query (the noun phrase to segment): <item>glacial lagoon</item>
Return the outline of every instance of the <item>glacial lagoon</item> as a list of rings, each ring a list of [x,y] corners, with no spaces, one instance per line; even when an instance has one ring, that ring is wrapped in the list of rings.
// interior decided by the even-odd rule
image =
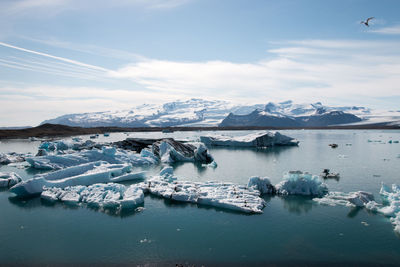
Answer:
[[[50,205],[37,197],[23,200],[15,198],[5,189],[0,194],[0,263],[5,264],[134,264],[172,265],[176,264],[215,265],[314,264],[393,264],[400,265],[400,236],[396,234],[389,218],[365,209],[340,206],[326,206],[318,204],[309,197],[293,196],[263,196],[267,204],[262,214],[246,214],[202,205],[179,203],[146,194],[143,207],[131,212],[115,213],[111,211],[105,212],[81,206],[73,207],[60,203]],[[181,180],[205,182],[211,180],[245,185],[251,176],[269,177],[273,185],[281,182],[284,171],[301,170],[319,175],[326,168],[340,173],[340,179],[324,180],[330,191],[349,192],[362,190],[373,193],[379,203],[381,182],[388,184],[400,184],[400,143],[388,142],[400,140],[400,130],[292,130],[279,132],[300,140],[299,146],[261,149],[212,147],[208,149],[219,166],[214,168],[188,162],[173,164],[174,174]],[[101,136],[95,141],[102,142],[122,140],[128,137],[141,137],[148,138],[171,137],[184,140],[197,140],[201,135],[214,134],[245,135],[251,131],[228,132],[123,133],[114,133],[107,137]],[[41,141],[15,140],[1,140],[0,152],[36,153]],[[25,180],[40,172],[29,168],[19,168],[12,164],[0,167],[0,172],[16,172]],[[148,171],[150,176],[159,172],[162,166],[137,168]],[[330,148],[331,143],[339,144],[337,148]]]

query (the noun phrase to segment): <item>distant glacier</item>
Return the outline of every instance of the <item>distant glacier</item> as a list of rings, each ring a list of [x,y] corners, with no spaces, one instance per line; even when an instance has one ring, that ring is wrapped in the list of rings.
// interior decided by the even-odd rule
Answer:
[[[40,124],[49,123],[85,127],[115,126],[120,127],[168,127],[181,126],[196,127],[219,126],[238,126],[289,127],[319,127],[344,124],[371,124],[382,123],[400,125],[400,111],[377,111],[366,107],[350,106],[333,107],[324,105],[320,102],[313,103],[299,104],[289,101],[276,103],[270,102],[266,104],[244,105],[238,105],[227,101],[194,99],[170,102],[163,104],[143,104],[128,110],[96,112],[65,115],[44,121]]]

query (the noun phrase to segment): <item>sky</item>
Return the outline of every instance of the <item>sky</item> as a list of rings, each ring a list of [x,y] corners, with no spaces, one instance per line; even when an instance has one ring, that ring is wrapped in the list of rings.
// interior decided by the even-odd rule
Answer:
[[[64,114],[127,109],[145,103],[163,103],[180,99],[198,98],[229,101],[240,104],[259,104],[289,100],[299,103],[321,102],[331,106],[355,105],[388,110],[400,110],[400,0],[338,0],[332,1],[310,0],[94,0],[0,0],[0,127],[37,125],[41,122]],[[368,27],[359,22],[369,17],[375,17]]]

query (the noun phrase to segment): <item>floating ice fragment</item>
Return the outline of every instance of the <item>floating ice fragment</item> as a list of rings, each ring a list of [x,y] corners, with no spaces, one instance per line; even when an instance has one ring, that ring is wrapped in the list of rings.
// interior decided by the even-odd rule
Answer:
[[[374,205],[372,203],[374,199],[374,198],[373,194],[367,192],[359,191],[357,192],[344,193],[342,192],[330,192],[324,196],[320,198],[314,198],[313,200],[319,203],[320,204],[334,206],[339,205],[353,207],[364,207],[368,205],[369,209],[373,209]]]
[[[275,186],[278,194],[287,195],[305,195],[318,196],[322,196],[328,192],[328,189],[325,183],[323,183],[319,176],[310,174],[306,172],[296,171],[291,171],[284,174],[284,180],[279,183]]]
[[[363,224],[364,226],[368,226],[370,225],[366,222],[362,221],[361,224]]]
[[[258,177],[250,177],[248,183],[248,187],[252,187],[257,190],[260,191],[261,194],[275,194],[276,190],[274,186],[271,184],[270,180],[266,177],[262,178]]]
[[[387,216],[393,217],[391,219],[392,224],[395,226],[394,231],[400,234],[400,186],[393,184],[391,188],[386,185],[382,183],[380,193],[384,201],[390,205],[386,206],[385,206],[379,209],[377,211]]]
[[[278,132],[271,131],[265,132],[266,131],[258,133],[235,137],[218,135],[219,136],[201,136],[200,141],[207,145],[216,146],[221,146],[244,147],[259,147],[282,146],[289,146],[298,145],[299,141],[293,138],[283,135]]]
[[[87,186],[71,186],[63,189],[54,187],[50,188],[45,187],[43,192],[41,194],[41,198],[50,202],[61,201],[69,205],[77,205],[80,203],[85,203],[92,207],[107,209],[118,209],[122,210],[129,209],[133,209],[144,202],[144,195],[142,189],[135,185],[127,187],[121,184],[109,183],[107,184],[95,184]]]
[[[162,170],[161,170],[159,174],[160,176],[173,175],[173,167],[169,166],[164,167]]]
[[[213,160],[212,156],[209,154],[207,149],[204,144],[200,143],[183,144],[171,139],[166,139],[153,143],[152,148],[154,154],[159,156],[162,163],[185,162],[198,162],[211,163]]]
[[[25,160],[24,155],[13,152],[11,153],[1,153],[0,151],[0,165],[6,165],[11,163],[22,162]]]
[[[0,172],[0,188],[10,187],[22,181],[21,177],[17,174],[14,172],[8,173],[4,173]]]

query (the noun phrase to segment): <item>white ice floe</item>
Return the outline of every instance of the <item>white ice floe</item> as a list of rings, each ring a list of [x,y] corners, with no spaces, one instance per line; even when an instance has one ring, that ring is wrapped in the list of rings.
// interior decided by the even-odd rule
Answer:
[[[51,173],[38,176],[22,182],[14,186],[10,190],[11,192],[19,196],[27,196],[41,193],[44,187],[51,187],[64,188],[69,186],[82,185],[91,185],[97,183],[119,182],[144,178],[145,172],[131,173],[131,165],[127,164],[110,164],[99,160],[98,162],[90,163],[68,168]]]
[[[296,171],[291,171],[284,174],[284,180],[279,183],[275,186],[277,193],[283,195],[301,195],[318,196],[322,196],[328,192],[328,189],[325,183],[321,180],[319,176],[310,174],[306,172]]]
[[[45,187],[43,192],[41,194],[41,198],[51,202],[60,201],[70,205],[77,205],[80,203],[85,203],[91,207],[107,209],[133,209],[144,202],[144,195],[142,189],[136,185],[126,186],[119,184],[109,183],[107,184],[95,184],[87,186],[72,186],[64,188],[49,187]]]
[[[15,172],[7,173],[0,172],[0,188],[10,187],[22,181],[21,177],[17,174]]]
[[[392,224],[396,227],[394,229],[396,233],[400,234],[400,186],[393,184],[391,188],[387,186],[383,183],[380,192],[380,194],[383,199],[384,203],[390,204],[379,209],[377,211],[387,216],[393,217],[391,219]]]
[[[247,187],[251,187],[257,190],[262,194],[275,194],[275,187],[271,184],[270,180],[266,177],[262,178],[258,177],[250,177],[248,183]]]
[[[11,163],[22,162],[25,160],[23,155],[14,152],[10,153],[1,153],[0,151],[0,165],[6,165]]]
[[[340,192],[330,192],[324,196],[320,198],[314,198],[313,200],[323,205],[335,206],[338,205],[352,207],[365,207],[370,210],[374,210],[376,206],[372,204],[375,203],[373,194],[367,192],[359,191],[357,192],[352,192],[348,193]]]
[[[129,163],[135,166],[139,166],[155,164],[158,162],[155,156],[150,154],[151,152],[147,151],[142,154],[137,154],[132,152],[114,148],[115,147],[102,147],[102,150],[97,149],[87,150],[82,151],[68,154],[60,155],[51,155],[32,157],[26,158],[26,160],[33,168],[42,169],[60,169],[73,166],[80,165],[86,163],[98,161],[105,161],[111,164],[116,164]]]
[[[266,132],[261,132],[244,136],[237,136],[235,137],[219,135],[210,136],[201,136],[200,141],[207,145],[216,146],[246,147],[259,147],[282,146],[289,146],[298,145],[299,141],[295,139],[279,133],[274,131],[270,131]]]
[[[260,191],[253,188],[249,188],[245,186],[230,183],[212,182],[201,182],[179,181],[172,179],[170,169],[165,169],[162,176],[156,176],[140,184],[143,190],[154,195],[173,200],[183,202],[195,203],[205,205],[228,209],[248,213],[261,213],[265,205],[265,201],[260,196]]]

